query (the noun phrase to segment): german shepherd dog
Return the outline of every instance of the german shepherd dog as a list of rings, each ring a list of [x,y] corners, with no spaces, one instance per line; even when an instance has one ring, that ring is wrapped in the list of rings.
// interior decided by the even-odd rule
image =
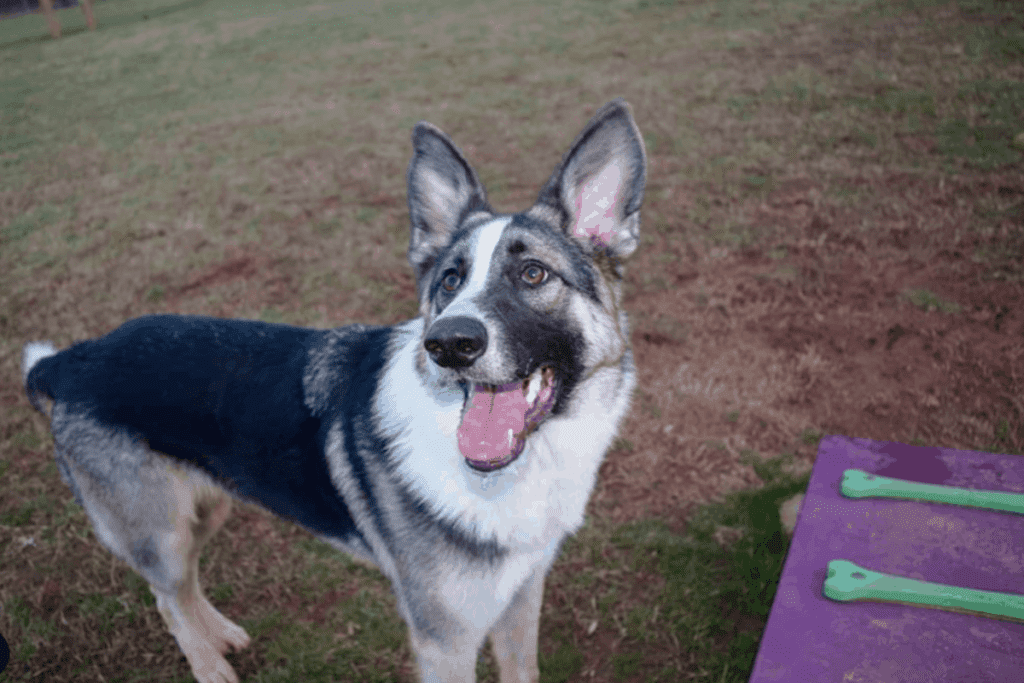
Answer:
[[[511,215],[494,213],[476,173],[446,135],[426,121],[414,126],[408,184],[411,235],[408,256],[418,282],[419,317],[392,327],[353,325],[327,330],[195,316],[158,315],[133,319],[105,336],[76,343],[60,352],[44,341],[25,345],[22,374],[31,403],[50,417],[58,468],[90,519],[99,540],[148,580],[159,610],[200,683],[238,681],[223,652],[249,644],[247,632],[220,614],[203,595],[197,581],[199,550],[228,517],[232,498],[249,501],[307,528],[329,544],[375,564],[391,581],[423,681],[474,681],[478,652],[489,635],[504,683],[537,682],[538,622],[545,578],[565,538],[579,528],[601,462],[628,407],[636,379],[627,319],[621,307],[622,262],[637,248],[646,169],[645,148],[627,102],[615,100],[602,107],[579,135],[530,209]]]

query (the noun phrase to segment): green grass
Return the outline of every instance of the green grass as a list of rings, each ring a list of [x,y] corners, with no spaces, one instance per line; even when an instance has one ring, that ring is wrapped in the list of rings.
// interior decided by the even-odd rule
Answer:
[[[1014,140],[1024,126],[1021,121],[1021,113],[1024,109],[1024,83],[1016,82],[979,80],[961,87],[957,94],[961,110],[970,110],[971,119],[960,116],[947,119],[937,129],[938,145],[940,150],[948,156],[960,157],[972,165],[982,169],[989,169],[1018,164],[1022,161],[1022,153],[1014,148]]]
[[[690,518],[686,534],[673,534],[663,523],[653,520],[626,525],[613,531],[612,543],[631,552],[633,567],[655,565],[666,584],[654,604],[659,605],[659,624],[651,629],[650,616],[641,611],[623,621],[625,639],[633,646],[613,659],[617,677],[625,678],[637,671],[645,651],[644,644],[667,635],[699,659],[706,680],[743,683],[749,677],[760,639],[777,587],[789,543],[780,523],[779,505],[793,495],[805,491],[809,475],[793,475],[787,471],[792,459],[785,455],[763,461],[751,452],[746,457],[764,483],[763,488],[730,494],[722,502],[699,507]],[[655,676],[654,680],[673,680]]]
[[[904,297],[914,305],[926,311],[940,311],[946,313],[958,313],[962,308],[954,302],[943,300],[932,292],[926,289],[915,289],[904,292]]]
[[[357,639],[339,640],[331,630],[307,624],[277,622],[273,641],[267,652],[268,660],[276,663],[260,673],[255,680],[263,682],[318,681],[328,682],[350,677],[353,671],[360,671],[361,681],[393,681],[395,676],[394,666],[381,667],[374,653],[398,650],[404,646],[404,627],[393,612],[387,609],[366,592],[361,593],[336,608],[348,617],[345,633],[359,634]],[[258,633],[263,630],[258,626],[253,630]]]
[[[581,671],[584,661],[584,655],[574,646],[563,642],[552,655],[541,655],[539,665],[541,676],[541,683],[565,683]]]

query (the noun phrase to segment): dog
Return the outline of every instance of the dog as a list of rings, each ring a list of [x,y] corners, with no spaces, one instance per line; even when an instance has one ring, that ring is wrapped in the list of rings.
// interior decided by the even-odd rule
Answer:
[[[48,27],[52,37],[56,39],[61,38],[61,27],[54,8],[53,0],[40,0],[40,5],[46,17]],[[86,20],[87,25],[90,30],[95,30],[96,24],[92,8],[92,0],[80,0],[80,5]]]
[[[327,330],[196,316],[156,315],[133,319],[103,337],[76,343],[59,352],[48,342],[28,343],[23,351],[22,374],[31,403],[50,418],[58,467],[103,544],[148,580],[161,614],[200,683],[236,682],[237,676],[222,654],[249,644],[248,634],[217,611],[199,590],[197,561],[202,546],[226,520],[233,499],[248,501],[299,524],[332,546],[375,564],[389,579],[407,625],[421,681],[473,681],[479,651],[489,636],[503,683],[538,682],[538,631],[544,581],[565,538],[579,528],[604,455],[629,407],[636,379],[626,312],[621,308],[623,262],[639,245],[639,221],[646,177],[645,147],[628,104],[619,98],[600,109],[575,140],[530,209],[517,214],[496,214],[475,171],[445,133],[423,121],[411,133],[414,152],[407,174],[411,235],[407,256],[416,276],[420,316],[392,327],[352,325]]]

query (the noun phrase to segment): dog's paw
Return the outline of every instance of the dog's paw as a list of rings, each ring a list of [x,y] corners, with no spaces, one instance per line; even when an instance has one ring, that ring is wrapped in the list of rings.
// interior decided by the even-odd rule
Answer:
[[[198,666],[190,660],[192,667],[193,674],[196,679],[197,683],[239,683],[239,679],[230,664],[218,654],[216,657],[210,656],[204,657],[204,661],[200,662]]]
[[[251,640],[245,629],[223,617],[221,617],[225,622],[220,633],[220,639],[224,645],[222,652],[226,652],[228,647],[233,648],[236,652],[245,648],[250,644]]]
[[[182,633],[178,640],[179,645],[190,665],[193,675],[198,683],[239,683],[239,679],[231,666],[216,649],[214,644],[197,633],[191,632],[187,634]]]
[[[236,652],[250,645],[251,640],[246,631],[240,626],[231,621],[210,604],[204,600],[203,611],[199,616],[200,623],[211,645],[222,654],[233,648]]]

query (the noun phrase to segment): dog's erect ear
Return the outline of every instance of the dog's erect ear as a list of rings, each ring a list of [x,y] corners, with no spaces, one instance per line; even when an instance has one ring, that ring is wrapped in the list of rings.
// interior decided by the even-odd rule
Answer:
[[[646,161],[644,145],[628,104],[621,98],[608,103],[598,111],[577,138],[538,197],[538,204],[555,209],[559,212],[568,235],[589,250],[604,250],[615,258],[628,257],[639,244],[639,212],[645,187]]]
[[[407,173],[408,197],[411,225],[411,237],[408,252],[409,261],[420,277],[431,268],[439,250],[448,244],[456,229],[467,215],[476,211],[490,211],[485,191],[475,172],[455,145],[441,130],[426,122],[420,122],[413,128],[412,139],[414,154]]]

